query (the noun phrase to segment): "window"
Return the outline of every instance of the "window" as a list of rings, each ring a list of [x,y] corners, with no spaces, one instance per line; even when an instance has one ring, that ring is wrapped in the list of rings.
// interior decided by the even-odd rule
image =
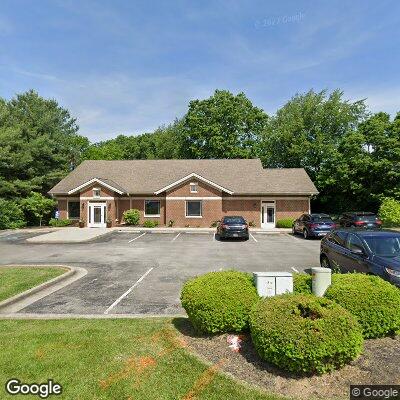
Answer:
[[[350,234],[347,244],[347,248],[352,251],[355,250],[361,250],[365,252],[365,250],[362,242],[360,238],[353,234]]]
[[[201,218],[202,216],[202,202],[200,201],[186,201],[186,217]]]
[[[159,217],[160,215],[160,201],[158,200],[145,200],[145,211],[144,216]]]
[[[190,183],[190,193],[197,193],[198,191],[198,186],[197,182],[192,182],[194,183]]]
[[[68,204],[68,219],[79,219],[80,217],[80,202],[78,201],[69,201]]]
[[[330,238],[332,242],[340,246],[344,247],[347,237],[348,233],[339,231],[332,234]]]
[[[99,198],[101,197],[101,193],[100,189],[96,188],[94,188],[93,191],[93,197],[95,198]]]

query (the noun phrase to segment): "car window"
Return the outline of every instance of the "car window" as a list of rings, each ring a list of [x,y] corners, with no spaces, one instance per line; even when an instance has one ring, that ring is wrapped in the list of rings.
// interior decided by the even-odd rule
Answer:
[[[333,222],[333,221],[329,216],[325,215],[315,215],[310,219],[314,222]]]
[[[330,236],[332,242],[340,246],[344,247],[347,237],[348,234],[346,232],[342,232],[338,231],[340,232],[334,232],[331,237]]]
[[[354,250],[358,250],[360,249],[364,251],[365,250],[364,247],[362,240],[357,236],[353,234],[350,234],[348,238],[347,244],[346,246],[349,250],[353,251]]]
[[[377,236],[371,237],[365,237],[365,240],[372,253],[373,253],[379,256],[388,257],[396,257],[400,256],[400,236],[387,237]]]
[[[225,217],[224,219],[224,223],[229,224],[244,224],[245,222],[245,220],[241,217]]]
[[[304,221],[305,219],[305,214],[301,215],[302,216],[298,219],[301,221]]]

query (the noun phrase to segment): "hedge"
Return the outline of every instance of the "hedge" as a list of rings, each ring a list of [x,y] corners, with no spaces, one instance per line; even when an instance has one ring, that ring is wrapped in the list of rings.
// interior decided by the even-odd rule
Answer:
[[[302,273],[294,273],[293,275],[293,279],[294,293],[301,294],[312,294],[312,276],[308,274]]]
[[[197,331],[205,333],[232,332],[240,332],[248,329],[249,314],[252,307],[259,299],[251,275],[246,273],[235,271],[223,271],[219,272],[211,272],[188,281],[183,287],[181,294],[181,302],[183,307],[186,311],[192,324]]]
[[[319,298],[312,295],[294,294],[286,294],[269,298],[265,298],[255,305],[250,315],[250,326],[251,336],[255,347],[261,358],[285,370],[299,374],[325,373],[341,367],[355,358],[361,353],[363,341],[361,328],[355,317],[339,305],[325,298]]]
[[[71,225],[74,221],[67,219],[59,219],[51,218],[49,222],[49,225],[55,227],[63,227]]]
[[[144,227],[151,228],[157,227],[159,225],[158,221],[150,220],[146,220],[143,224]]]
[[[25,227],[26,223],[24,213],[21,208],[20,205],[13,201],[9,200],[0,199],[0,229],[13,229]]]
[[[277,228],[292,228],[294,220],[293,218],[287,218],[283,219],[277,220],[276,225]]]
[[[334,274],[332,277],[332,284],[325,293],[325,297],[336,302],[345,308],[357,318],[363,329],[363,334],[365,338],[376,338],[395,334],[400,328],[400,290],[390,283],[377,276],[355,273],[349,274]]]

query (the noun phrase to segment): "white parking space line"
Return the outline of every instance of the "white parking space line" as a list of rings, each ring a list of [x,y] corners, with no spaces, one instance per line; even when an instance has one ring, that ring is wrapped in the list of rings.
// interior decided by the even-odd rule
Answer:
[[[146,233],[147,232],[143,233],[140,235],[128,241],[128,243],[134,242],[133,241],[138,239],[146,234]]]
[[[181,234],[182,233],[178,233],[172,240],[173,241],[175,241]]]
[[[250,233],[249,234],[254,241],[257,242],[259,241]]]
[[[292,267],[291,268],[294,272],[299,273],[299,272],[296,268]]]
[[[216,233],[214,233],[213,236],[213,241],[216,241]]]
[[[110,310],[111,310],[123,299],[143,280],[154,268],[155,267],[152,267],[143,274],[135,283],[135,284],[124,293],[105,310],[104,314],[108,314]]]

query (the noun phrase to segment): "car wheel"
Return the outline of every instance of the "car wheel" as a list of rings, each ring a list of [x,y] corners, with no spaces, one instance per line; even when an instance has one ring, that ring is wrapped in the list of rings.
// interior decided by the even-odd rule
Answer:
[[[303,231],[303,235],[304,239],[307,239],[305,240],[309,239],[309,235],[307,229],[304,229]]]
[[[331,267],[329,259],[324,255],[322,256],[321,256],[320,260],[320,264],[322,268],[327,268],[331,269]]]
[[[292,229],[292,235],[295,235],[296,233],[295,227],[293,224]]]

